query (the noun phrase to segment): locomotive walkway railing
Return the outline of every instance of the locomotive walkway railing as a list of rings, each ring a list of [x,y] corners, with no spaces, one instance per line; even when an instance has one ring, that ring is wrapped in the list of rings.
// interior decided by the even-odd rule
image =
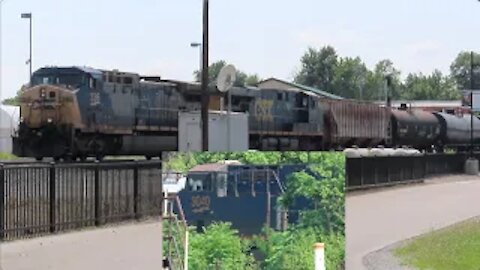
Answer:
[[[468,154],[427,154],[418,156],[400,156],[378,157],[347,158],[346,163],[347,190],[353,190],[393,185],[407,183],[421,182],[426,177],[437,175],[462,173],[466,159],[468,158]],[[476,158],[480,157],[479,153]]]
[[[10,163],[0,164],[0,241],[17,239],[77,229],[90,226],[96,226],[152,216],[160,216],[162,209],[162,200],[161,161],[132,161],[89,163],[22,163]]]

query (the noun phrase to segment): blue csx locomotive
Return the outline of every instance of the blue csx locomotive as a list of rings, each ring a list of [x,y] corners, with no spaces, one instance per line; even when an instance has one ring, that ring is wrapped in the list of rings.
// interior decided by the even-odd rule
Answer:
[[[305,210],[314,209],[313,202],[305,197],[298,196],[290,198],[289,208],[285,209],[278,203],[278,199],[288,187],[289,177],[298,172],[305,172],[321,182],[324,177],[313,171],[308,164],[258,165],[230,165],[219,163],[200,165],[190,170],[185,180],[183,189],[179,190],[178,193],[187,222],[190,226],[196,226],[200,232],[203,226],[219,221],[228,222],[244,236],[249,236],[260,233],[265,225],[281,230],[285,229],[287,224],[297,224],[301,212]],[[173,180],[179,176],[172,173],[169,177]],[[182,185],[176,184],[178,189]],[[177,206],[176,211],[180,211]]]
[[[17,133],[14,137],[14,154],[24,157],[33,157],[40,159],[44,157],[65,158],[84,158],[90,156],[102,157],[106,155],[144,155],[148,157],[159,156],[162,151],[177,151],[178,112],[200,110],[201,93],[199,84],[165,80],[155,77],[147,77],[132,73],[100,70],[82,67],[48,67],[37,70],[33,75],[31,85],[23,89],[20,99],[21,122]],[[249,112],[250,147],[254,149],[269,150],[295,150],[322,149],[324,128],[324,111],[321,104],[321,99],[310,93],[299,91],[289,91],[274,89],[263,89],[244,87],[236,87],[232,90],[232,110],[239,112]],[[221,92],[210,86],[210,110],[220,109]]]

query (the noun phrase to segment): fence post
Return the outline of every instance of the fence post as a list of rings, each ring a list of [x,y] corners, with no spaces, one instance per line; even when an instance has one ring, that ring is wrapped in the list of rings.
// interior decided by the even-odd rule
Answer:
[[[4,165],[0,163],[0,242],[4,241],[5,231],[4,233],[5,227],[5,222],[4,218],[5,212],[5,179],[4,174],[5,176],[4,169]]]
[[[136,161],[134,162],[133,181],[134,181],[133,185],[134,185],[133,189],[134,213],[136,219],[140,219],[141,217],[140,213],[139,200],[139,191],[138,166],[138,162]]]
[[[56,174],[55,163],[51,161],[49,171],[49,191],[50,211],[50,232],[53,233],[56,231],[56,179]]]
[[[360,186],[363,187],[364,185],[364,157],[361,157],[360,160]]]
[[[100,224],[100,191],[99,172],[99,161],[97,160],[95,161],[94,174],[94,210],[95,222],[95,226],[99,226]]]
[[[386,158],[385,159],[387,164],[386,169],[387,167],[387,182],[390,183],[391,181],[391,162],[392,164],[391,160],[393,160],[389,157],[388,157]]]
[[[424,164],[424,169],[422,178],[426,178],[428,171],[428,164],[427,159],[428,161],[427,156],[427,154],[425,153],[423,157],[425,158],[423,158]]]
[[[188,259],[189,253],[188,255],[189,247],[189,233],[188,228],[186,228],[185,235],[184,252],[184,270],[188,270]]]
[[[324,244],[322,243],[315,243],[314,246],[314,269],[317,270],[325,270],[325,263]]]

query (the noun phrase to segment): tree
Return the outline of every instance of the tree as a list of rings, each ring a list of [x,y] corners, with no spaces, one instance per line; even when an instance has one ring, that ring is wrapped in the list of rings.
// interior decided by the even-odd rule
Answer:
[[[250,86],[254,86],[258,84],[261,80],[261,78],[256,74],[251,74],[253,75],[248,75],[245,80],[245,85]]]
[[[333,86],[335,94],[346,98],[359,99],[363,98],[363,93],[368,70],[364,64],[359,57],[354,58],[347,57],[343,58],[340,58],[334,70],[334,75]]]
[[[471,53],[469,52],[463,51],[458,54],[456,58],[453,62],[450,67],[451,75],[456,82],[459,89],[471,89]],[[480,54],[474,52],[474,62],[475,66],[474,73],[474,88],[480,89],[480,74],[478,71],[478,67],[480,67]]]
[[[337,54],[334,48],[330,46],[327,46],[317,50],[313,48],[309,48],[306,53],[302,56],[301,61],[302,66],[300,72],[295,77],[294,81],[297,83],[317,88],[321,90],[336,94],[336,92],[333,85],[335,70],[338,63]]]
[[[460,93],[457,89],[455,79],[450,76],[444,76],[439,70],[435,70],[431,75],[425,75],[421,73],[408,75],[404,83],[403,90],[401,94],[401,99],[408,100],[452,100],[460,98]]]
[[[276,232],[266,229],[265,233],[268,241],[260,241],[258,247],[267,256],[262,269],[313,269],[313,256],[312,247],[314,243],[319,242],[326,243],[326,263],[327,269],[342,269],[345,256],[344,211],[345,171],[345,156],[340,153],[316,153],[311,158],[315,160],[309,171],[298,172],[293,174],[287,181],[286,193],[281,196],[280,202],[283,206],[288,208],[296,197],[307,198],[315,203],[315,209],[302,211],[300,223],[292,226],[285,232]],[[292,153],[284,157],[295,160],[305,158],[303,153]]]
[[[248,75],[245,73],[241,71],[237,70],[236,75],[236,79],[234,83],[234,86],[238,86],[253,85],[257,84],[260,80],[258,76],[259,75],[253,74],[255,75]],[[213,83],[217,81],[216,80],[222,68],[227,65],[226,61],[222,60],[210,64],[209,69],[209,83]],[[198,82],[202,81],[201,80],[201,72],[198,70],[194,72],[195,80]]]
[[[305,198],[313,202],[314,210],[303,211],[301,223],[297,226],[305,228],[313,228],[320,233],[339,233],[343,232],[344,226],[344,215],[345,171],[345,158],[343,154],[327,154],[323,155],[322,162],[316,162],[310,166],[310,172],[305,171],[293,173],[287,180],[286,191],[280,198],[280,202],[284,207],[288,208],[295,202],[295,198]]]
[[[19,106],[20,105],[19,102],[20,97],[23,91],[23,86],[22,89],[21,89],[17,91],[15,96],[13,97],[7,98],[2,101],[2,104],[5,105]]]

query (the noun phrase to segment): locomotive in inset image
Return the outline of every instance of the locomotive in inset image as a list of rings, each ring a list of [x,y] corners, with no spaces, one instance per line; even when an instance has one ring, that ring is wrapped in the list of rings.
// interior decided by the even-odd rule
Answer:
[[[14,154],[23,157],[66,159],[85,158],[91,156],[101,158],[107,155],[142,155],[148,158],[160,156],[163,151],[178,151],[178,132],[179,112],[200,111],[201,89],[200,84],[170,80],[164,80],[159,77],[144,76],[134,73],[101,70],[84,67],[44,67],[33,73],[31,85],[23,88],[20,100],[20,122],[17,133],[13,137]],[[460,116],[386,107],[373,103],[325,97],[313,91],[248,87],[234,87],[230,90],[232,111],[248,114],[248,143],[250,149],[292,151],[343,149],[350,146],[367,147],[383,146],[388,147],[409,146],[424,150],[441,149],[450,145],[462,149],[470,143],[469,115]],[[213,85],[208,88],[210,96],[209,109],[213,111],[228,107],[228,95],[220,92]],[[480,121],[475,117],[474,141],[480,141]]]

